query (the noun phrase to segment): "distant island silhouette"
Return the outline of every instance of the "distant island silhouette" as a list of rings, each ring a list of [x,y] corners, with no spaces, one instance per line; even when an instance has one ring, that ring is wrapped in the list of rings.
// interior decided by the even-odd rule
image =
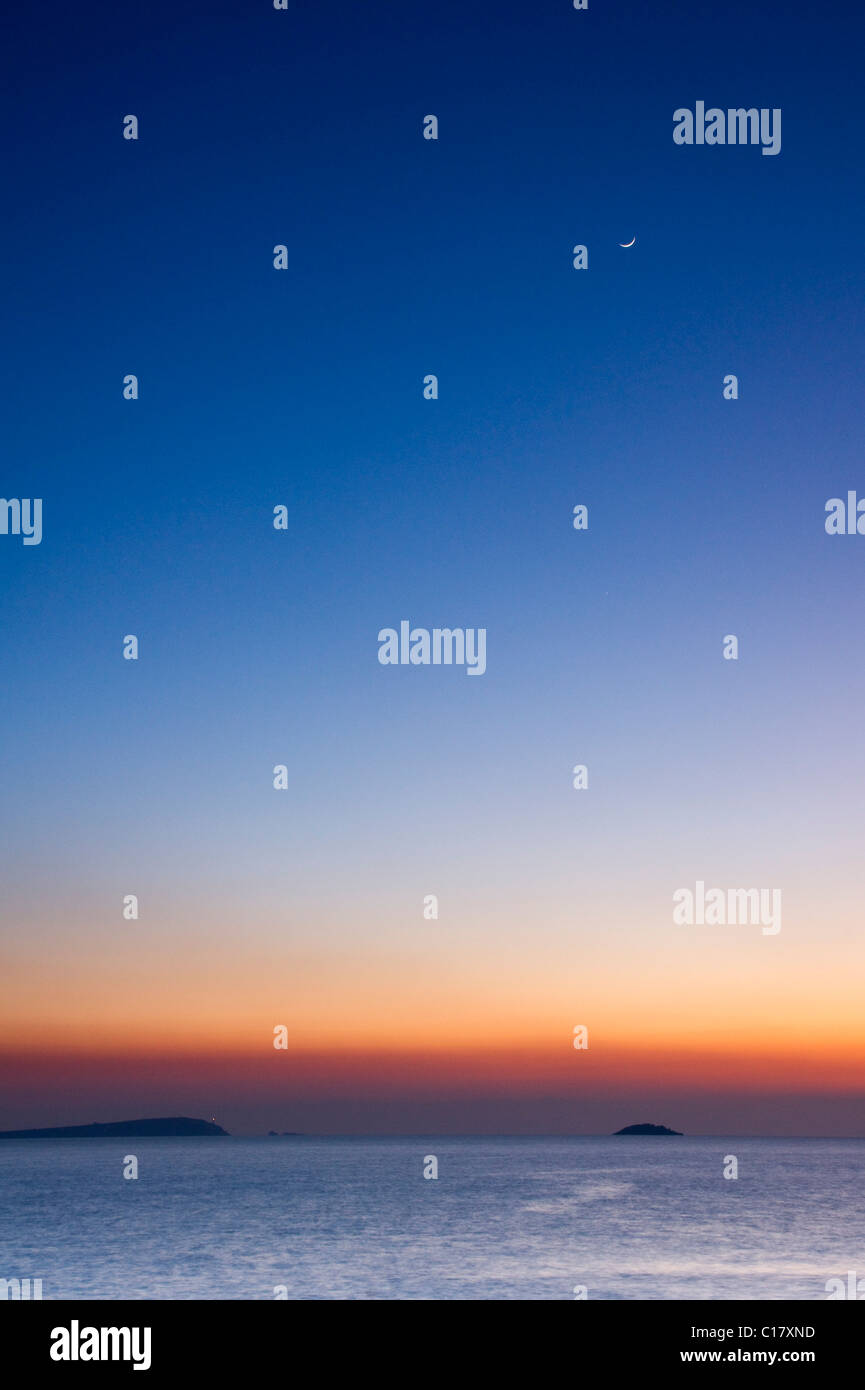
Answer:
[[[43,1139],[49,1138],[136,1137],[229,1137],[226,1131],[219,1125],[199,1119],[184,1117],[129,1120],[111,1123],[36,1129],[0,1131],[0,1140],[28,1138]]]
[[[267,1137],[301,1137],[303,1132],[286,1131],[281,1133],[276,1131],[270,1130],[268,1133]]]
[[[682,1133],[662,1125],[646,1124],[634,1124],[615,1132],[614,1137],[621,1135],[642,1136],[672,1136],[683,1137]]]

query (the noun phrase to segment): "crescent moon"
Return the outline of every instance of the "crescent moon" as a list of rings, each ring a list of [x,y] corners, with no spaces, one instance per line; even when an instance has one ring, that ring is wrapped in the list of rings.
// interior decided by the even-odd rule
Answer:
[[[631,247],[635,244],[636,238],[635,235],[631,242],[625,243],[618,244],[624,249]]]

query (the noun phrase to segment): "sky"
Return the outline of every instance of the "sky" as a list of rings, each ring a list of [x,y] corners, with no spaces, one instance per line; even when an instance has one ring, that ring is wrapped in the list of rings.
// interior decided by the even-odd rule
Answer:
[[[0,94],[6,158],[3,496],[44,499],[42,543],[0,534],[1,1129],[182,1113],[216,1119],[234,1133],[599,1133],[646,1120],[694,1133],[854,1135],[863,1133],[865,1030],[862,1013],[863,537],[826,535],[825,502],[864,487],[860,14],[847,4],[698,7],[589,2],[361,5],[160,3],[22,8],[8,20],[9,78]],[[782,150],[674,145],[673,112],[694,105],[782,109]],[[487,670],[380,664],[378,633],[400,625],[487,629]],[[782,890],[783,926],[674,924],[673,893],[696,885]],[[125,635],[138,635],[139,660],[123,660]],[[123,920],[126,894],[139,897],[139,920]],[[139,376],[139,399],[122,398],[126,374]],[[738,661],[722,657],[725,635],[739,637]],[[128,113],[139,116],[139,139],[122,138]],[[438,140],[422,138],[426,115],[438,115]],[[723,399],[726,374],[738,376],[739,399]]]

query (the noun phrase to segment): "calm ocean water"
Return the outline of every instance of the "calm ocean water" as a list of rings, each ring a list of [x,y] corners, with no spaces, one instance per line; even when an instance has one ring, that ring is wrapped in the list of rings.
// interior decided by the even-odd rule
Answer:
[[[286,1285],[289,1299],[573,1299],[575,1285],[586,1285],[589,1299],[826,1299],[826,1280],[855,1270],[865,1278],[865,1140],[557,1138],[412,1138],[369,1139],[31,1140],[0,1142],[0,1278],[43,1278],[43,1298],[273,1299],[275,1286]],[[122,1179],[125,1154],[138,1155],[139,1180]],[[739,1179],[722,1178],[724,1155],[738,1156]],[[439,1179],[423,1179],[423,1158],[437,1155]]]

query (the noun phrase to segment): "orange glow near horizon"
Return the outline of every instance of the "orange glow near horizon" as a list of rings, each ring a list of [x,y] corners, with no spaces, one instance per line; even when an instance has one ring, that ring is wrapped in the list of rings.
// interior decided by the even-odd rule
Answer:
[[[130,1108],[159,1114],[183,1105],[210,1112],[260,1096],[260,1114],[279,1104],[334,1102],[337,1126],[344,1107],[378,1097],[392,1103],[473,1098],[520,1109],[548,1096],[578,1106],[622,1097],[626,1122],[647,1119],[653,1096],[699,1101],[726,1095],[730,1116],[744,1114],[737,1096],[865,1096],[865,1043],[860,996],[861,933],[837,926],[816,944],[811,931],[765,938],[756,932],[696,937],[662,928],[606,930],[597,944],[539,924],[531,936],[511,922],[494,936],[412,932],[386,946],[370,940],[302,943],[259,927],[242,941],[223,933],[132,930],[105,934],[80,955],[74,933],[35,959],[32,940],[20,935],[8,954],[0,994],[9,1089],[16,1097],[14,1114],[38,1115],[31,1123],[53,1124],[64,1093],[88,1095],[65,1110],[67,1123],[115,1116]],[[573,1049],[574,1025],[588,1027],[589,1050]],[[851,1133],[862,1107],[851,1101],[840,1124]],[[273,1049],[274,1027],[287,1028],[287,1049]],[[0,1129],[25,1126],[3,1119]]]
[[[320,1048],[290,1045],[288,1051],[249,1046],[232,1050],[215,1046],[198,1051],[148,1045],[130,1040],[97,1048],[67,1043],[58,1048],[43,1038],[38,1046],[20,1050],[7,1044],[0,1055],[10,1076],[23,1069],[34,1076],[70,1069],[92,1076],[122,1075],[125,1068],[152,1069],[162,1075],[200,1074],[226,1081],[258,1078],[268,1085],[285,1081],[295,1088],[336,1085],[372,1091],[409,1088],[415,1094],[444,1088],[453,1093],[484,1087],[492,1092],[585,1094],[611,1087],[633,1086],[735,1092],[773,1089],[789,1093],[814,1090],[864,1093],[865,1048],[841,1050],[827,1042],[756,1051],[744,1048],[740,1041],[702,1040],[690,1044],[657,1038],[634,1045],[591,1043],[590,1049],[577,1051],[568,1042],[501,1048],[439,1044],[422,1049],[407,1047]]]
[[[350,1056],[495,1057],[542,1058],[551,1075],[570,1075],[576,1062],[591,1070],[605,1057],[642,1074],[653,1062],[678,1075],[696,1077],[690,1057],[718,1057],[746,1083],[752,1073],[796,1065],[806,1074],[848,1080],[865,1069],[865,1051],[857,971],[837,951],[832,955],[832,991],[820,988],[812,960],[775,962],[776,942],[768,942],[744,982],[725,980],[722,960],[710,980],[681,960],[676,974],[622,967],[620,974],[596,968],[588,991],[580,971],[560,971],[556,978],[500,968],[487,974],[398,961],[341,960],[324,967],[316,960],[268,963],[251,955],[228,970],[224,961],[177,963],[169,978],[142,963],[127,975],[91,965],[8,969],[2,986],[5,1048],[21,1054],[163,1055],[268,1057],[275,1025],[286,1025],[290,1054],[331,1056],[340,1065]],[[589,1027],[589,1052],[574,1051],[571,1036],[577,1023]]]

